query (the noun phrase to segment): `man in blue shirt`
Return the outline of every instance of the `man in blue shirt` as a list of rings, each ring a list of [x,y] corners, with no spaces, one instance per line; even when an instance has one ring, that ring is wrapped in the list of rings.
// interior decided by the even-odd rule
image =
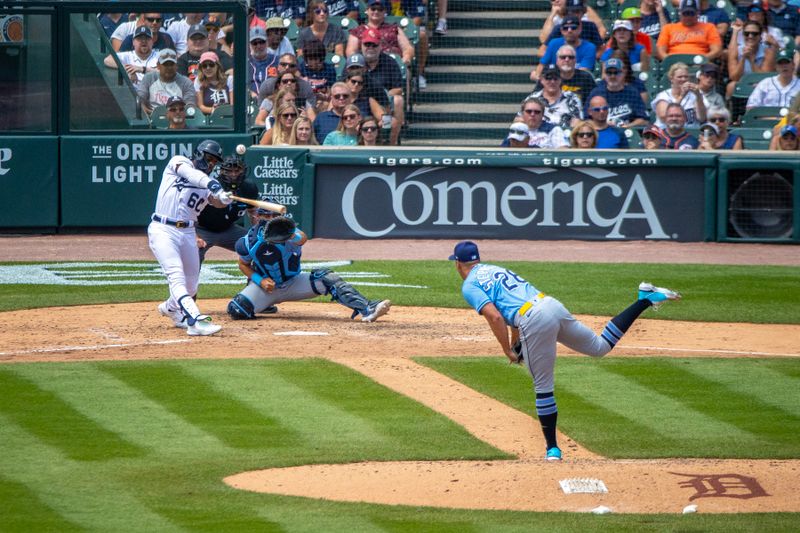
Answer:
[[[608,123],[609,108],[608,103],[604,97],[597,95],[589,100],[588,115],[598,135],[597,143],[595,148],[600,149],[625,149],[629,148],[629,143],[624,131]]]
[[[723,37],[727,34],[731,21],[729,16],[726,11],[709,2],[709,0],[700,0],[700,12],[697,21],[710,23],[715,25],[719,34]]]
[[[796,6],[789,6],[782,0],[768,0],[767,4],[771,22],[771,25],[780,29],[784,36],[790,36],[795,42],[795,47],[800,47],[800,13]]]
[[[560,27],[562,37],[553,39],[548,43],[547,48],[539,63],[535,72],[535,81],[539,79],[544,66],[556,65],[557,61],[557,52],[563,45],[568,44],[575,49],[576,61],[576,68],[582,69],[591,72],[594,68],[597,49],[595,45],[580,38],[581,25],[581,21],[578,17],[572,16],[566,16]]]
[[[554,393],[554,368],[558,341],[577,352],[596,357],[602,357],[612,349],[642,312],[651,306],[657,307],[667,300],[678,300],[681,296],[676,292],[644,282],[640,283],[637,301],[609,321],[600,336],[575,319],[560,301],[543,293],[511,270],[481,262],[477,245],[469,240],[458,243],[449,259],[455,261],[456,269],[463,280],[462,295],[469,305],[485,318],[511,365],[524,362],[533,379],[536,396],[536,410],[546,442],[546,461],[560,461],[562,455],[556,440],[557,408]]]
[[[603,96],[608,103],[609,109],[608,122],[612,125],[620,127],[626,127],[646,125],[648,116],[644,103],[638,90],[631,84],[626,83],[624,73],[622,61],[616,58],[612,58],[605,62],[605,70],[602,79],[590,94],[589,101],[596,96]]]

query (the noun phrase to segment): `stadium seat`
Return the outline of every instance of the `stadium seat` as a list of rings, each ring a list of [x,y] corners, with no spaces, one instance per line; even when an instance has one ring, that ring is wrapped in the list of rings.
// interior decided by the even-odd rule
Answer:
[[[287,29],[286,38],[294,45],[299,35],[299,28],[294,20],[285,18],[283,19],[284,25]]]
[[[697,54],[670,54],[661,61],[659,67],[660,77],[666,74],[671,66],[677,62],[681,62],[685,63],[691,67],[701,65],[707,61],[704,56]]]
[[[628,141],[630,149],[641,148],[642,146],[642,142],[641,133],[639,129],[635,128],[624,128],[623,131]]]
[[[771,76],[775,76],[775,72],[756,72],[752,73],[746,74],[736,83],[732,97],[734,98],[747,99],[753,91],[756,85],[762,80]]]
[[[758,107],[747,110],[741,119],[741,125],[746,128],[771,128],[777,124],[788,112],[787,107],[772,106],[774,107]]]
[[[156,129],[165,129],[169,126],[168,120],[166,116],[167,108],[163,104],[158,106],[154,107],[152,112],[150,116],[150,122],[151,128]]]
[[[772,133],[771,129],[762,127],[743,127],[739,128],[732,128],[730,132],[742,136],[744,148],[748,150],[765,150],[769,149],[769,145],[772,137]]]
[[[206,126],[207,116],[197,108],[192,108],[187,108],[186,123],[187,127],[192,128],[201,128]],[[194,113],[189,112],[193,109]]]
[[[211,114],[207,118],[207,127],[224,128],[233,128],[233,105],[222,105],[215,108]]]
[[[357,24],[355,21],[348,17],[344,16],[333,16],[329,18],[329,24],[341,26],[345,31],[349,31],[349,30],[354,28]]]
[[[336,72],[336,78],[338,79],[342,78],[344,71],[346,63],[344,56],[339,56],[338,54],[328,53],[325,58],[325,62],[331,63],[334,67]]]

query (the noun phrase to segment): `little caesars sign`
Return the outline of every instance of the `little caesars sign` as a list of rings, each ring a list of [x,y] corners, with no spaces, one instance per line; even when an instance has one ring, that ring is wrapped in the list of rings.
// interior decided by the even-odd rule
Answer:
[[[546,239],[654,239],[702,240],[704,215],[704,175],[702,169],[682,169],[679,174],[668,168],[617,169],[613,172],[595,168],[572,169],[532,168],[434,168],[377,170],[336,167],[318,168],[316,191],[317,205],[339,205],[340,209],[317,210],[317,236],[338,238],[355,237],[464,237]]]

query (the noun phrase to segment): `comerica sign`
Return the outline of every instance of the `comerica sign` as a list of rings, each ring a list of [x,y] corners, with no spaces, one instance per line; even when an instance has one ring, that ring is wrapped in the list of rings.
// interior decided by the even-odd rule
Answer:
[[[694,240],[702,238],[699,232],[703,219],[703,171],[687,169],[678,176],[666,169],[619,168],[615,170],[522,168],[397,168],[387,172],[355,167],[318,167],[317,197],[327,199],[316,204],[326,208],[317,210],[315,227],[318,236],[383,238],[390,237],[488,236],[495,238],[669,239]],[[686,200],[680,209],[675,208],[675,190]],[[332,209],[335,198],[340,198],[340,209]]]

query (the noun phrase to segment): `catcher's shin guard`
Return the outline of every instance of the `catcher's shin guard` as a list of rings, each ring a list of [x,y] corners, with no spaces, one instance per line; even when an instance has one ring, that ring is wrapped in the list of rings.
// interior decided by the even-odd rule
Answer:
[[[228,304],[227,311],[230,317],[235,320],[240,320],[255,319],[255,314],[254,307],[250,300],[238,293]]]
[[[312,290],[319,294],[314,282],[318,280],[322,282],[328,294],[330,294],[333,300],[353,310],[352,319],[359,314],[365,314],[369,305],[369,301],[356,289],[352,285],[345,281],[336,273],[328,269],[316,269],[311,272],[311,278]]]

